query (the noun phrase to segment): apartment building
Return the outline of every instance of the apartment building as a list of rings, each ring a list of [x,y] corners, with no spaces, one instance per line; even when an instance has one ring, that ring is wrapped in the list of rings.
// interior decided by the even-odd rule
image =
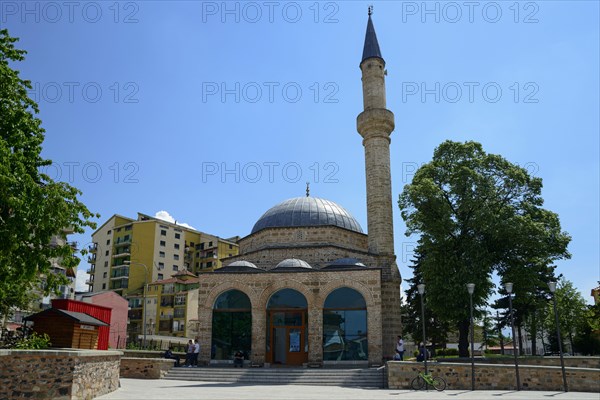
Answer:
[[[146,334],[151,335],[185,337],[195,336],[197,328],[193,322],[198,320],[198,297],[199,277],[188,271],[182,271],[177,273],[170,278],[156,281],[148,285],[146,296],[145,308],[144,310],[143,292],[129,297],[129,329],[130,335],[141,332],[145,312],[146,324]]]
[[[188,271],[194,273],[209,271],[222,267],[221,259],[237,255],[238,247],[235,242],[139,213],[136,220],[116,214],[111,217],[92,234],[93,245],[89,247],[90,255],[88,259],[90,266],[87,272],[91,275],[87,283],[92,291],[112,290],[125,297],[142,289],[144,284],[169,278],[181,271]]]

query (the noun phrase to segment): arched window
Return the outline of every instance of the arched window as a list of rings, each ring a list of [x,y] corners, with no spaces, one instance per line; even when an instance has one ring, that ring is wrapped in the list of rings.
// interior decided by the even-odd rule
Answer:
[[[251,306],[250,300],[246,294],[238,290],[230,290],[221,294],[214,303],[212,323],[212,336],[211,359],[222,360],[232,360],[234,353],[240,350],[244,353],[246,359],[248,359],[251,348],[252,321]]]
[[[363,296],[357,291],[351,288],[343,287],[333,291],[326,299],[323,312],[323,360],[368,360],[367,324],[367,314],[366,303]]]

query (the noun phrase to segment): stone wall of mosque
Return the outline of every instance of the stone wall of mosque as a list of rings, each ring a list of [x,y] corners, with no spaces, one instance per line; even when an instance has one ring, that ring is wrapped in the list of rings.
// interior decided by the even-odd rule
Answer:
[[[279,262],[286,258],[299,258],[311,264],[322,266],[338,258],[352,257],[361,259],[367,265],[374,266],[374,259],[367,254],[368,244],[367,235],[334,226],[311,226],[307,227],[296,227],[268,228],[239,240],[240,256],[228,258],[226,263],[239,260],[244,260],[252,262],[263,269],[273,267]]]
[[[323,360],[323,306],[328,295],[335,290],[342,287],[349,287],[359,292],[365,300],[367,308],[367,318],[368,360],[370,365],[380,365],[383,357],[382,338],[381,269],[354,269],[352,270],[309,270],[302,272],[291,271],[286,272],[230,273],[215,273],[202,275],[199,291],[199,318],[201,322],[199,336],[201,345],[200,360],[204,365],[209,363],[211,346],[202,344],[212,343],[212,317],[214,304],[219,295],[233,289],[241,291],[249,297],[252,307],[252,341],[250,359],[253,364],[264,365],[267,353],[266,342],[267,304],[272,295],[282,289],[293,289],[303,294],[307,301],[308,326],[308,364],[321,364]]]

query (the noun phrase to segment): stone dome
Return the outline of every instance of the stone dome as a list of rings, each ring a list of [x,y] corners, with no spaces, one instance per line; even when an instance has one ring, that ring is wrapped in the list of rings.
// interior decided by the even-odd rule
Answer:
[[[277,264],[278,265],[274,268],[276,269],[289,268],[297,268],[312,269],[312,267],[306,262],[302,260],[296,259],[286,259]]]
[[[322,226],[331,225],[343,228],[360,233],[363,233],[361,226],[351,214],[345,209],[339,205],[329,200],[313,197],[299,197],[286,200],[276,205],[263,214],[253,227],[252,234],[266,228],[277,227],[291,227]]]
[[[258,267],[254,264],[250,262],[243,260],[239,260],[241,261],[235,261],[225,266],[226,267],[241,267],[256,268]]]

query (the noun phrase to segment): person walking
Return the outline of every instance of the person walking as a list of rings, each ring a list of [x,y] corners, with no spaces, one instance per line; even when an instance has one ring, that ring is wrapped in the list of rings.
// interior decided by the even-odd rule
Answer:
[[[401,361],[403,361],[403,356],[405,351],[404,347],[404,343],[402,338],[399,334],[397,337],[396,349],[397,359]]]
[[[194,340],[193,349],[193,367],[198,367],[198,360],[200,349],[200,345],[197,339]]]

